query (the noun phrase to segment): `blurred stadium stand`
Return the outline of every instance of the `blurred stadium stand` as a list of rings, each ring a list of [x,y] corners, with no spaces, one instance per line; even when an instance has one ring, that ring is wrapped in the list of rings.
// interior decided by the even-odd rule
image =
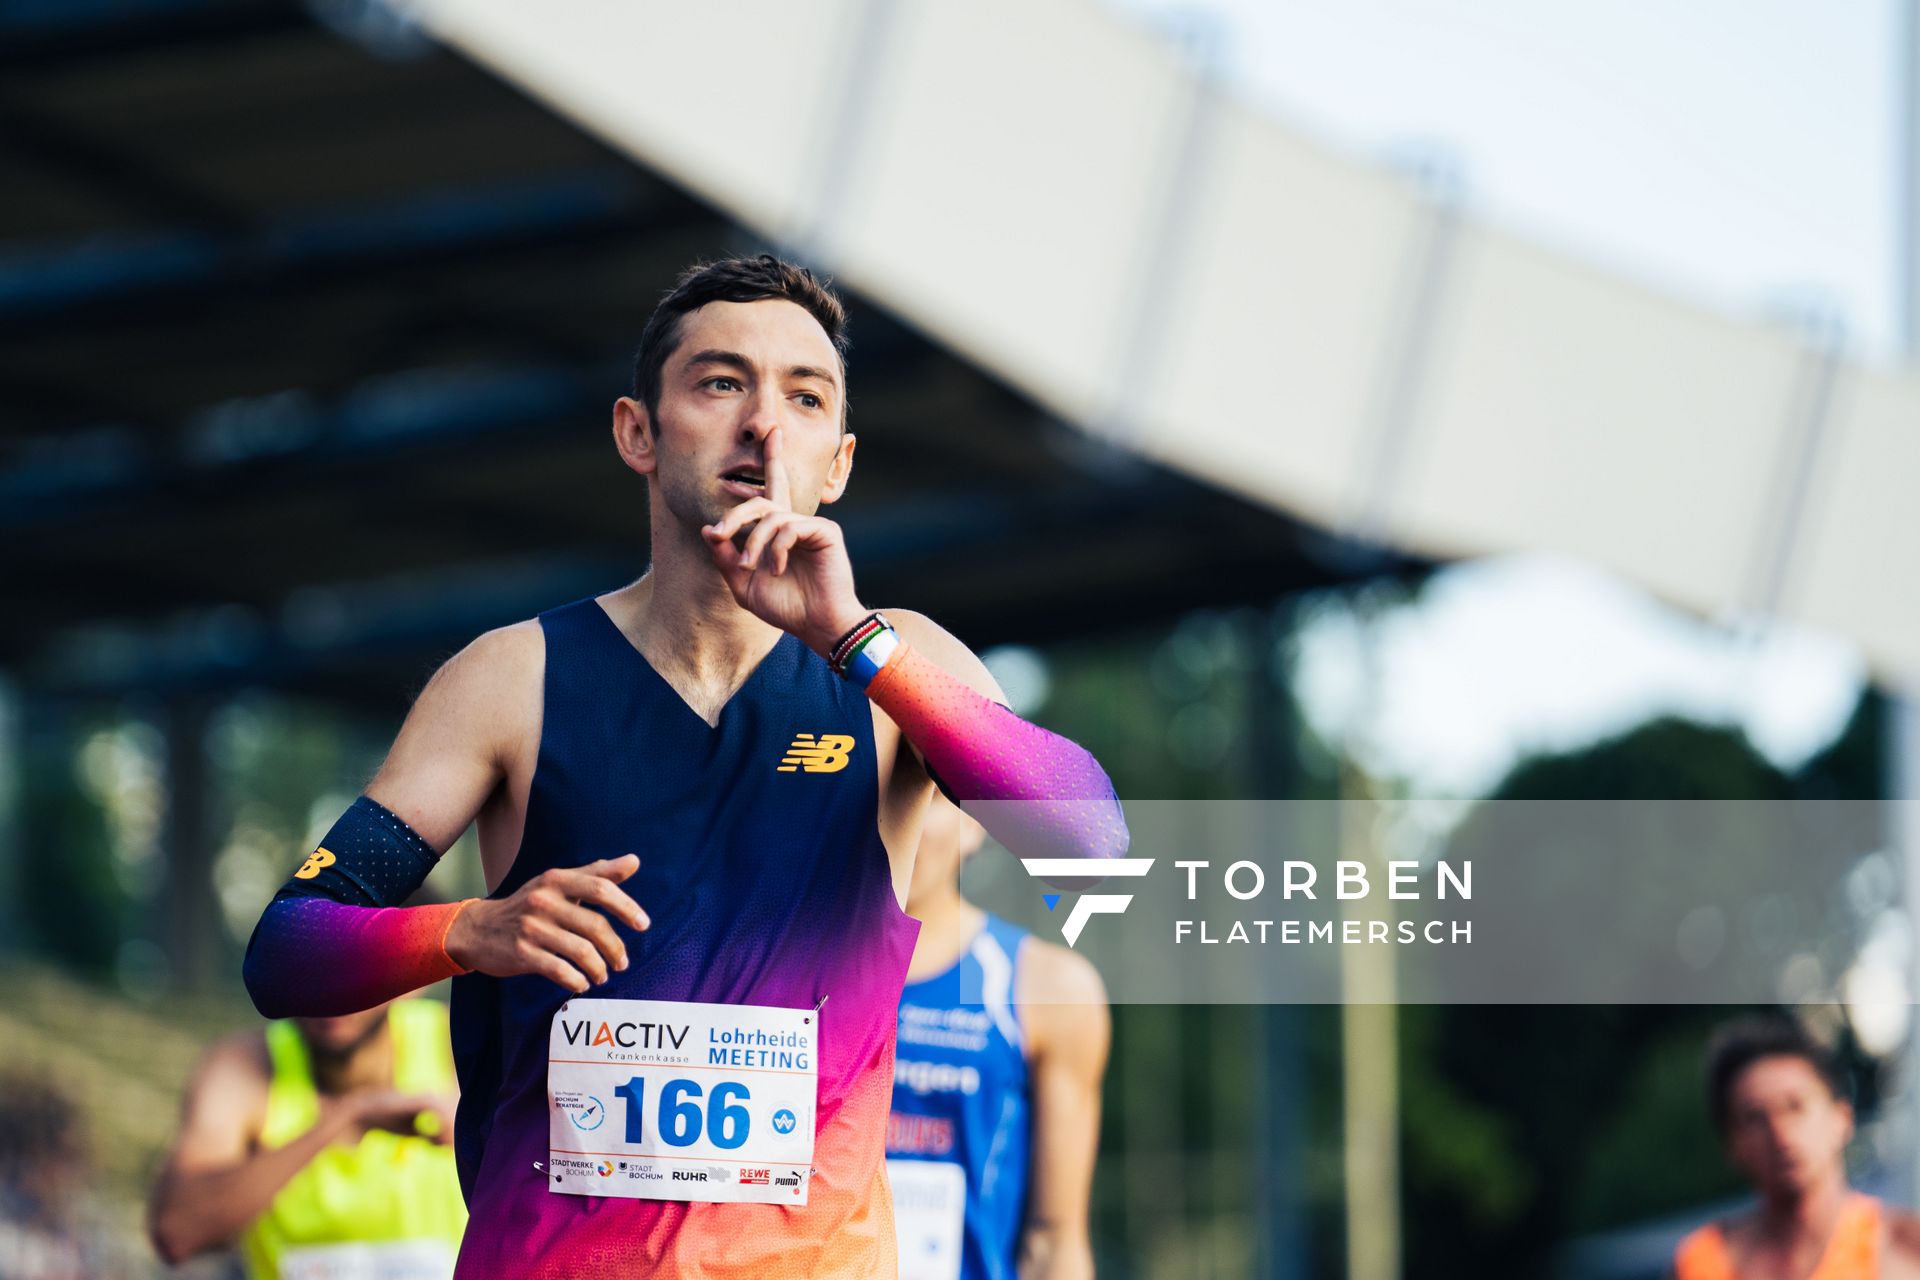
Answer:
[[[0,503],[9,541],[32,550],[0,568],[0,659],[28,689],[80,694],[266,682],[389,706],[433,653],[543,604],[620,582],[644,561],[643,491],[613,459],[603,425],[650,303],[689,260],[758,244],[725,216],[460,58],[423,45],[383,57],[287,4],[88,0],[3,8],[5,210],[0,210],[0,394],[7,406]],[[863,442],[854,497],[842,510],[867,596],[923,603],[977,643],[1047,637],[1161,617],[1223,596],[1264,600],[1347,571],[1339,548],[1282,517],[1085,441],[1030,402],[860,298],[856,304],[852,416]]]
[[[690,260],[765,245],[726,214],[461,57],[379,21],[380,9],[213,0],[80,0],[0,5],[0,176],[10,196],[0,208],[0,524],[19,553],[0,560],[0,664],[15,684],[28,733],[38,705],[143,693],[181,744],[201,733],[206,703],[236,688],[271,686],[391,715],[439,659],[480,630],[627,579],[644,563],[644,491],[613,457],[604,426],[650,304]],[[1020,393],[857,294],[851,405],[863,448],[843,519],[868,599],[913,601],[978,646],[1147,624],[1201,605],[1264,601],[1351,574],[1406,566],[1089,439]],[[176,930],[188,939],[205,931],[205,841],[190,763],[168,782]]]

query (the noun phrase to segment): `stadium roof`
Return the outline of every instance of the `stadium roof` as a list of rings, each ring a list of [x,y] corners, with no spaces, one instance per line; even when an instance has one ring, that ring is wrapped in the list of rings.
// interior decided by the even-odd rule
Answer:
[[[0,663],[32,688],[88,693],[268,683],[384,703],[417,679],[424,662],[487,626],[626,580],[644,563],[644,494],[613,456],[604,424],[650,301],[695,257],[762,247],[772,237],[471,62],[389,22],[377,6],[186,0],[45,0],[0,7],[0,183],[0,520],[11,551],[0,563]],[[1073,429],[1057,413],[854,290],[852,406],[863,447],[844,520],[868,599],[923,606],[975,643],[1054,639],[1155,620],[1198,605],[1269,601],[1293,589],[1399,565]]]
[[[508,0],[413,0],[429,29],[593,131],[769,235],[810,245],[850,281],[1093,435],[1274,508],[1432,558],[1543,548],[1586,558],[1708,617],[1790,617],[1851,637],[1885,678],[1920,681],[1920,516],[1909,494],[1920,467],[1920,371],[1861,366],[1819,317],[1740,318],[1706,311],[1473,221],[1444,184],[1328,155],[1223,91],[1170,47],[1094,0],[1034,0],[1016,5],[870,0],[580,3],[556,9]]]

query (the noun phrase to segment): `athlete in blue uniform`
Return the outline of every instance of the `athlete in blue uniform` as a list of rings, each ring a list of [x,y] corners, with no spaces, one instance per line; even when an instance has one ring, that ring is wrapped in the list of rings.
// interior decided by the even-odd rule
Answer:
[[[1093,1274],[1087,1214],[1098,1135],[1100,1092],[1110,1034],[1104,988],[1087,960],[979,909],[961,896],[957,882],[962,864],[983,843],[983,829],[943,797],[936,797],[925,821],[907,906],[922,925],[900,1006],[887,1152],[904,1280],[1079,1279]]]

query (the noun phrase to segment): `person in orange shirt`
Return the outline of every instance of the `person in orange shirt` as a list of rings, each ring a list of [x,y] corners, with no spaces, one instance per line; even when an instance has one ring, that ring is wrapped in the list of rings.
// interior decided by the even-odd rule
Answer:
[[[1775,1017],[1743,1019],[1718,1032],[1708,1052],[1708,1102],[1730,1158],[1757,1191],[1758,1203],[1747,1213],[1697,1229],[1681,1242],[1674,1261],[1674,1280],[1892,1280],[1920,1276],[1920,1220],[1848,1186],[1843,1153],[1854,1132],[1854,1116],[1837,1059],[1794,1021]]]

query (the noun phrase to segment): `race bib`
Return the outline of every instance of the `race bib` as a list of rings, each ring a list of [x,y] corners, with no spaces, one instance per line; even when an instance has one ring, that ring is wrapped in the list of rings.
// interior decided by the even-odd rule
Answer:
[[[549,1190],[566,1194],[688,1201],[806,1204],[812,1171],[820,1025],[816,1010],[649,1000],[575,999],[562,1006],[551,1023],[548,1078],[550,1135]]]
[[[953,1162],[889,1159],[886,1168],[894,1203],[900,1280],[958,1280],[961,1274],[966,1188],[964,1167]]]
[[[455,1268],[455,1252],[451,1245],[433,1239],[368,1243],[349,1243],[289,1249],[281,1256],[278,1269],[280,1280],[449,1280]]]

